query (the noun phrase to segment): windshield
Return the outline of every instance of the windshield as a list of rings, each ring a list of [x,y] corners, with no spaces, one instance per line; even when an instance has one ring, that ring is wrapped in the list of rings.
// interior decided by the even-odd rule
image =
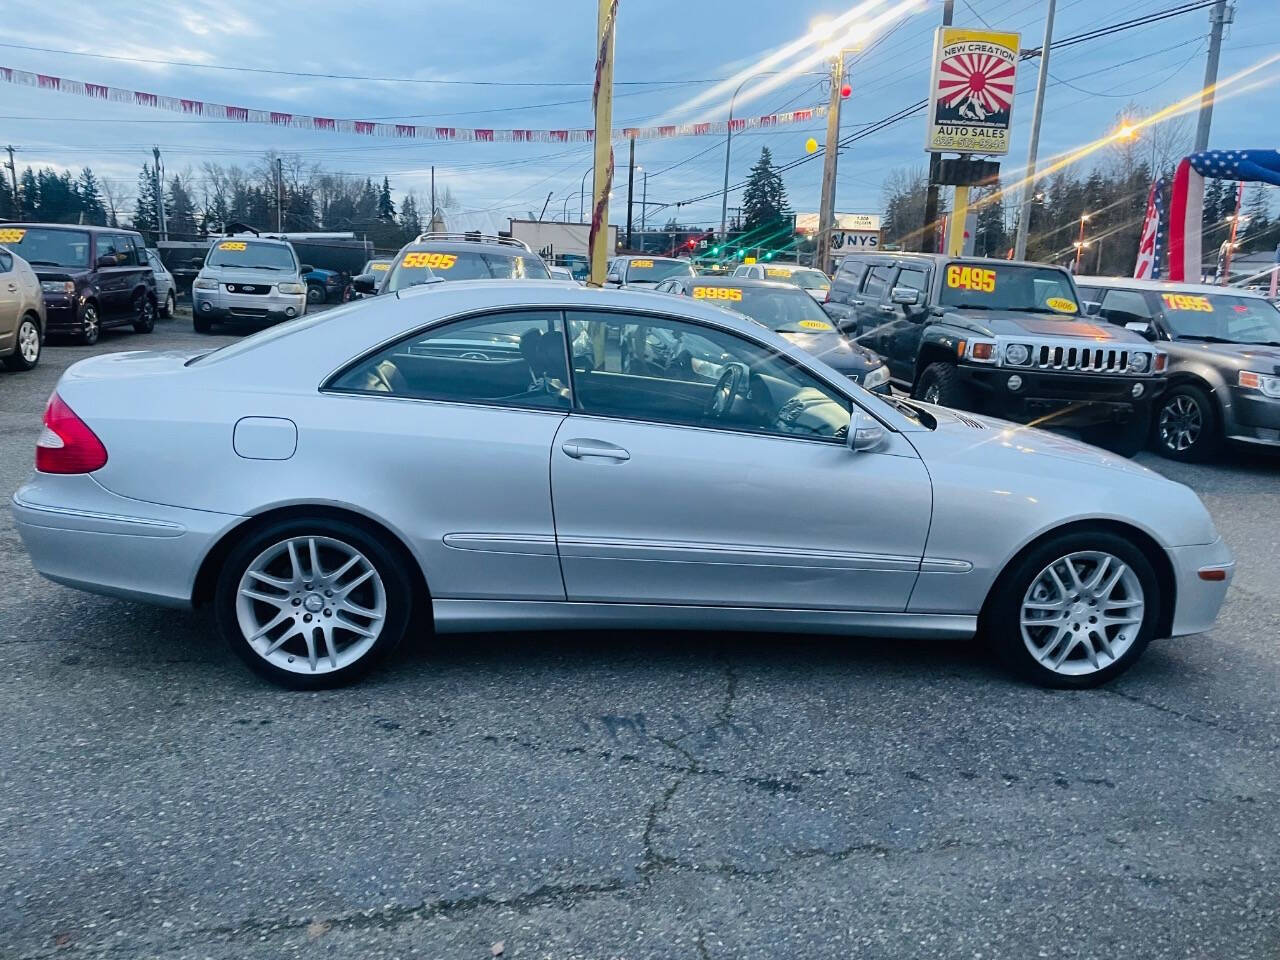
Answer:
[[[53,266],[77,268],[86,268],[89,264],[90,237],[86,231],[38,228],[0,228],[0,240],[33,266]]]
[[[691,297],[732,309],[777,332],[813,333],[834,331],[825,313],[811,296],[799,289],[722,285],[695,285],[691,289]]]
[[[830,279],[819,270],[814,269],[781,265],[764,267],[765,279],[778,282],[790,283],[803,289],[830,289]]]
[[[375,259],[367,262],[361,270],[361,274],[367,274],[371,273],[380,274],[389,271],[391,265],[391,261],[386,259]]]
[[[974,263],[952,262],[944,267],[939,303],[943,305],[977,309],[1013,310],[1075,316],[1080,316],[1078,297],[1070,276],[1057,268],[995,262]]]
[[[1170,332],[1175,339],[1192,339],[1203,338],[1228,341],[1233,343],[1272,344],[1280,343],[1280,309],[1264,298],[1221,294],[1194,294],[1161,293],[1161,302]]]
[[[395,291],[424,282],[434,277],[446,280],[501,279],[551,279],[544,264],[535,257],[492,251],[445,251],[413,250],[406,253],[393,268],[387,290]]]
[[[624,282],[649,282],[656,283],[674,276],[693,276],[694,272],[690,263],[686,261],[660,258],[650,259],[638,259],[627,260]]]
[[[286,244],[258,242],[251,240],[222,240],[215,242],[206,259],[206,264],[212,266],[231,266],[252,269],[263,269],[294,272],[298,269],[292,247]]]

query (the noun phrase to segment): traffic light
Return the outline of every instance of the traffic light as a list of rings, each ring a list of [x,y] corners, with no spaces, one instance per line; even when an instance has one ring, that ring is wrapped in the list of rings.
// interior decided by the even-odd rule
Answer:
[[[840,89],[840,95],[842,99],[848,99],[851,95],[851,85],[845,82]]]

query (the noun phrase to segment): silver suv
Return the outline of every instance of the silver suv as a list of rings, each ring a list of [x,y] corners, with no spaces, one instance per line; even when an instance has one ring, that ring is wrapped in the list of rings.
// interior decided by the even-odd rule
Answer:
[[[203,266],[193,284],[193,324],[196,332],[208,332],[214,323],[235,319],[282,322],[305,314],[307,305],[306,285],[301,276],[313,268],[299,263],[295,251],[289,241],[255,236],[236,235],[214,240]]]

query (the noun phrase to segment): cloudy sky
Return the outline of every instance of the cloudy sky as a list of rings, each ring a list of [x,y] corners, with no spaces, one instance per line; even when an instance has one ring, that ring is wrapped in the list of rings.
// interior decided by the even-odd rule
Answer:
[[[10,0],[0,43],[0,65],[159,94],[291,113],[457,126],[543,128],[590,126],[595,13],[593,0],[383,0],[378,4],[266,3],[241,0],[102,0],[92,5]],[[297,154],[330,170],[390,179],[397,191],[425,189],[431,164],[468,212],[505,218],[539,211],[549,192],[548,218],[577,210],[579,184],[592,159],[587,145],[422,143],[196,120],[155,110],[0,83],[0,121],[20,164],[77,168],[87,164],[121,190],[132,192],[138,169],[158,144],[170,173],[190,170],[199,194],[201,161],[248,164],[268,149]],[[614,125],[653,123],[670,117],[690,100],[807,33],[815,17],[841,15],[853,4],[819,0],[709,2],[705,0],[620,0]],[[1151,112],[1199,90],[1204,69],[1209,13],[1203,10],[1061,50],[1052,55],[1041,156],[1056,153],[1106,134],[1131,102]],[[846,134],[927,96],[932,33],[941,16],[941,0],[920,0],[915,11],[887,22],[851,62],[852,99],[845,106],[842,131]],[[924,165],[922,113],[856,143],[841,155],[837,206],[847,212],[879,212],[883,179],[893,170]],[[724,139],[690,138],[637,144],[637,160],[649,173],[648,200],[671,204],[719,189],[723,175]],[[1276,147],[1280,64],[1272,64],[1216,106],[1210,146]],[[1280,53],[1280,1],[1237,0],[1235,21],[1223,46],[1221,78]],[[1040,46],[1046,0],[956,0],[956,24],[1021,31],[1023,47]],[[1059,39],[1181,4],[1186,0],[1059,0],[1055,36]],[[826,97],[822,78],[803,70],[762,91],[747,83],[737,112],[764,113],[818,104]],[[805,139],[825,133],[814,124],[735,137],[730,181],[740,180],[766,144],[780,163],[803,155]],[[1008,172],[1024,163],[1037,61],[1019,68],[1013,148],[1005,166]],[[795,210],[816,210],[821,164],[815,160],[788,171],[784,179]],[[681,222],[719,223],[719,196],[680,209]],[[725,118],[728,94],[713,96],[686,114],[693,121]],[[375,80],[253,72],[242,68],[383,78]],[[613,220],[626,216],[615,200]]]

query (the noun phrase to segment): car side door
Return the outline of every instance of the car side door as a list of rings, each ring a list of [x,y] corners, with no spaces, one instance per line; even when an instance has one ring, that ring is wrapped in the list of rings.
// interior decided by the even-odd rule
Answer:
[[[14,256],[6,250],[0,250],[0,346],[7,350],[12,344],[12,338],[15,334],[23,301],[23,293],[20,279],[15,268]]]
[[[601,367],[574,370],[574,410],[561,424],[552,448],[551,485],[560,560],[569,601],[699,606],[709,608],[746,607],[883,611],[904,611],[916,578],[929,525],[932,497],[929,477],[912,446],[890,431],[882,451],[853,453],[845,441],[851,404],[848,396],[772,348],[721,329],[668,316],[606,311],[569,311],[567,325],[662,329],[668,339],[710,341],[716,359],[636,376],[610,360]]]
[[[93,273],[93,283],[96,288],[100,314],[104,322],[116,321],[125,311],[122,305],[124,284],[126,279],[119,264],[117,244],[117,235],[97,232],[94,236],[94,250],[92,263]]]
[[[926,303],[930,277],[929,269],[913,265],[901,265],[890,284],[879,311],[889,324],[884,328],[882,342],[884,349],[880,351],[889,366],[891,377],[909,383],[913,380],[916,360],[924,334],[927,311]],[[915,290],[918,301],[914,304],[893,303],[894,291],[900,289]]]
[[[880,310],[888,294],[895,267],[890,263],[872,263],[865,276],[856,300],[857,331],[855,339],[863,345],[882,352],[887,344],[885,329],[889,318]]]

